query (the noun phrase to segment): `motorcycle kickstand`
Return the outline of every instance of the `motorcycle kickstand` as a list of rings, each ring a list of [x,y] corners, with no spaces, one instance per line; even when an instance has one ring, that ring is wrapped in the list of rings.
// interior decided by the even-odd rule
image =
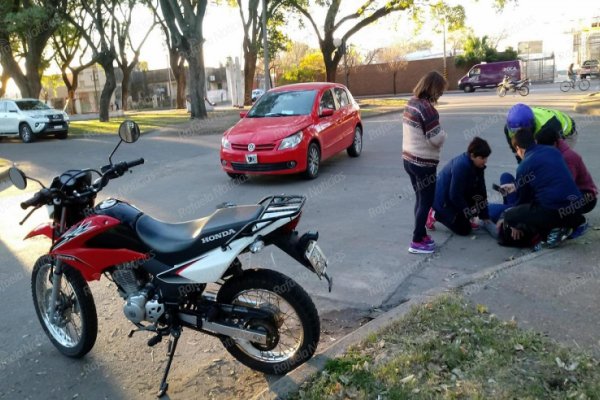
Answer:
[[[172,337],[169,339],[167,355],[168,357],[167,363],[157,396],[159,398],[163,397],[166,393],[168,389],[167,379],[170,369],[171,365],[177,345],[179,339],[181,334],[181,327],[177,327],[172,329],[171,334]]]

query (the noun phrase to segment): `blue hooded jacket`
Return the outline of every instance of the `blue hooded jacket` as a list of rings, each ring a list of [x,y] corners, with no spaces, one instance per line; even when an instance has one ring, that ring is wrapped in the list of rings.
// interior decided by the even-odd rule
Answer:
[[[466,152],[454,158],[444,166],[437,179],[435,198],[433,207],[436,212],[448,219],[453,220],[457,214],[461,214],[468,218],[478,215],[482,219],[488,219],[487,195],[484,176],[484,172],[485,168],[479,168],[474,165],[468,153]],[[476,209],[475,213],[472,212],[472,208]]]
[[[517,196],[517,205],[529,203],[551,210],[558,210],[576,203],[582,199],[582,195],[577,187],[569,170],[559,150],[553,146],[539,145],[533,145],[526,150],[523,161],[518,165],[516,178]]]

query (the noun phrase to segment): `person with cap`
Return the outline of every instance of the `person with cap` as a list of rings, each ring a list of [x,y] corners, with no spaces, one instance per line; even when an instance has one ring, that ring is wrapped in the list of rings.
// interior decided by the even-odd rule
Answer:
[[[521,103],[517,103],[509,109],[506,122],[504,129],[505,137],[519,164],[521,160],[512,144],[512,139],[516,131],[521,128],[531,128],[535,137],[542,132],[549,131],[557,133],[561,138],[566,140],[570,147],[573,148],[576,142],[577,134],[575,123],[573,119],[568,115],[560,111],[556,110],[539,107],[531,107]]]

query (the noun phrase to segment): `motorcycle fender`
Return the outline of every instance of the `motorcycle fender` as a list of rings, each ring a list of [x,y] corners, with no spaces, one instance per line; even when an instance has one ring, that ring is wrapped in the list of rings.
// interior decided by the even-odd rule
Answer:
[[[47,222],[38,226],[31,231],[25,236],[23,240],[26,240],[32,237],[42,235],[52,239],[53,235],[53,227],[51,222]]]
[[[311,271],[316,273],[305,255],[306,249],[310,240],[318,241],[318,232],[308,232],[300,236],[296,230],[287,235],[283,235],[272,238],[273,244],[280,248],[282,250],[301,264]]]

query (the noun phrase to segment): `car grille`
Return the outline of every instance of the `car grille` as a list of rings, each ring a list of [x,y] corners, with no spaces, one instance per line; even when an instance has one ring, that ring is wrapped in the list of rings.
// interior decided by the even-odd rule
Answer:
[[[291,168],[288,164],[288,162],[283,162],[279,163],[269,163],[255,164],[233,163],[231,164],[234,170],[239,171],[244,171],[253,172],[251,171],[259,172],[274,171],[290,169]]]
[[[63,121],[63,116],[59,114],[55,114],[57,115],[49,115],[48,117],[50,121]]]
[[[275,148],[275,144],[257,144],[256,143],[254,151],[269,151],[274,149]],[[233,144],[232,142],[231,146],[233,150],[237,150],[248,151],[248,145],[246,144]]]

